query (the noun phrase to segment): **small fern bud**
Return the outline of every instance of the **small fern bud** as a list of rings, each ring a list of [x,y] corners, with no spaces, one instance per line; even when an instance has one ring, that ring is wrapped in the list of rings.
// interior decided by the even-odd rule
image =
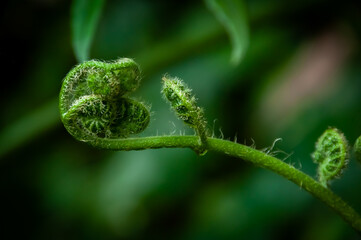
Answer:
[[[126,58],[122,58],[112,62],[104,62],[92,60],[81,64],[73,68],[67,75],[64,80],[60,94],[60,101],[59,106],[61,115],[61,119],[69,133],[78,140],[95,143],[98,138],[124,138],[132,134],[139,133],[147,127],[150,117],[149,109],[141,103],[126,97],[125,94],[132,92],[138,87],[141,79],[139,66],[131,59]]]
[[[328,181],[341,176],[343,169],[347,166],[348,160],[348,145],[347,141],[342,132],[335,128],[329,128],[320,136],[316,143],[314,152],[312,155],[314,162],[318,164],[318,174],[319,182],[325,187],[327,187]]]
[[[361,162],[361,136],[359,136],[356,141],[354,145],[354,153],[357,161],[358,160],[360,164]]]
[[[179,78],[174,78],[166,75],[162,78],[163,82],[162,94],[170,103],[172,108],[175,112],[178,117],[186,124],[195,130],[195,131],[200,138],[200,149],[196,150],[198,154],[203,155],[206,153],[206,144],[208,133],[206,127],[206,121],[204,117],[203,110],[197,106],[196,102],[196,98],[191,94],[192,90]]]

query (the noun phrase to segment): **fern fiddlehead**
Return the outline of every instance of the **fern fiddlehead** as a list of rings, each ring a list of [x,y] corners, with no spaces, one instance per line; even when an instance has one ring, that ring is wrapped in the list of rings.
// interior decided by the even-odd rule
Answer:
[[[316,143],[315,148],[315,152],[311,155],[315,163],[319,164],[318,171],[318,177],[321,184],[326,187],[329,181],[335,178],[340,177],[344,168],[346,168],[348,161],[348,144],[346,139],[342,132],[335,128],[329,128],[321,135]]]
[[[140,73],[139,66],[131,59],[123,58],[113,62],[89,61],[77,66],[70,71],[64,80],[60,94],[60,106],[61,119],[69,133],[79,140],[100,148],[112,150],[137,150],[163,148],[192,148],[197,154],[202,155],[209,151],[214,151],[251,162],[256,165],[270,170],[293,182],[319,199],[330,207],[358,232],[361,233],[361,217],[355,210],[339,197],[327,188],[327,181],[339,175],[346,162],[347,154],[343,155],[347,148],[344,137],[336,130],[328,131],[319,138],[313,157],[315,161],[325,167],[319,167],[320,177],[320,182],[316,181],[311,177],[280,160],[263,152],[247,146],[226,140],[209,137],[202,109],[196,105],[196,100],[191,91],[180,79],[164,76],[162,93],[169,102],[177,115],[184,123],[193,128],[198,136],[163,136],[127,138],[129,135],[141,132],[148,126],[150,116],[148,108],[141,103],[126,96],[140,85]],[[328,156],[328,152],[334,154]],[[327,161],[323,160],[328,157]]]
[[[73,68],[67,75],[64,80],[60,94],[60,106],[61,119],[69,133],[78,140],[88,142],[94,145],[100,139],[124,138],[142,131],[147,127],[150,117],[149,110],[142,103],[129,98],[126,95],[138,88],[141,79],[139,66],[131,59],[126,58],[122,58],[112,62],[104,62],[92,60],[81,64]]]

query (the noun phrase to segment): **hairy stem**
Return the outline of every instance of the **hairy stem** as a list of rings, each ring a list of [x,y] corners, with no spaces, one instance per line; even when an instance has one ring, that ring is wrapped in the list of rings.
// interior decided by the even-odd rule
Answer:
[[[350,225],[359,233],[361,233],[361,217],[355,210],[337,195],[306,174],[296,169],[292,166],[282,161],[263,152],[244,145],[225,140],[213,138],[207,138],[207,150],[221,153],[251,162],[258,166],[268,169],[280,175],[293,182],[319,199],[333,209],[337,213]],[[138,150],[164,148],[186,148],[197,149],[199,146],[199,136],[157,136],[155,137],[134,138],[122,139],[100,139],[89,143],[95,146],[111,150]]]

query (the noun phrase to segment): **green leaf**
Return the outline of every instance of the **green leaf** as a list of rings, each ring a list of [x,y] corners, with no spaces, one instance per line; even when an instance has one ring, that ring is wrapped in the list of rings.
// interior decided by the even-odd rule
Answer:
[[[216,17],[223,25],[227,31],[230,37],[233,48],[232,52],[231,61],[234,65],[238,64],[244,55],[249,43],[249,30],[246,7],[244,1],[240,0],[204,0],[207,6],[213,13]]]
[[[71,13],[72,42],[73,48],[78,62],[82,62],[89,59],[90,48],[94,35],[97,24],[104,4],[104,0],[74,0],[72,4]]]

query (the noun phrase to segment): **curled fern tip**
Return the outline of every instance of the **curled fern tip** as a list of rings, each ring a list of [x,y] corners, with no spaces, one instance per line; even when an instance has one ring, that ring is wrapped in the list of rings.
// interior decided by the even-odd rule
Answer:
[[[335,128],[329,128],[321,135],[316,143],[314,152],[312,155],[314,162],[318,164],[318,177],[320,182],[324,187],[328,187],[328,182],[333,179],[341,176],[343,169],[345,169],[348,163],[348,144],[346,139],[341,131]]]
[[[102,138],[125,138],[131,134],[135,134],[143,131],[149,123],[150,115],[148,108],[142,103],[128,97],[127,94],[137,89],[140,83],[141,77],[140,67],[132,59],[126,58],[122,58],[112,62],[106,62],[91,60],[78,65],[71,70],[64,79],[60,94],[60,99],[59,106],[61,115],[61,119],[65,127],[72,136],[78,140],[92,143]]]

